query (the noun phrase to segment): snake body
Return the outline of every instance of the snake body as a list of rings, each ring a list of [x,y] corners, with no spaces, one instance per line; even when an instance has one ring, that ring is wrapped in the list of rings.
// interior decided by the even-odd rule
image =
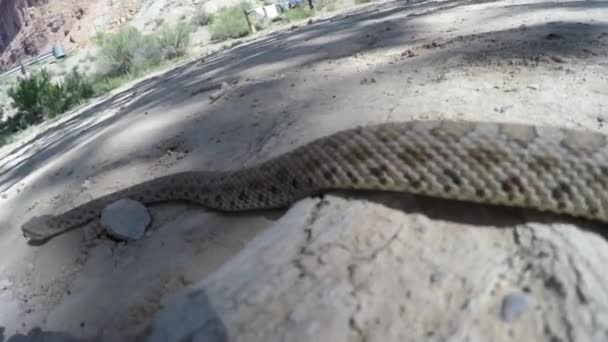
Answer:
[[[32,218],[22,226],[23,234],[32,240],[46,240],[98,217],[105,206],[121,198],[128,198],[145,203],[179,200],[194,202],[208,208],[227,212],[284,207],[304,197],[334,190],[378,190],[404,192],[458,200],[510,206],[525,207],[608,222],[608,146],[606,136],[601,134],[553,127],[537,127],[528,125],[456,121],[414,121],[401,123],[388,123],[345,130],[319,139],[258,165],[239,170],[223,172],[193,171],[172,174],[141,183],[93,200],[59,215],[45,215]]]

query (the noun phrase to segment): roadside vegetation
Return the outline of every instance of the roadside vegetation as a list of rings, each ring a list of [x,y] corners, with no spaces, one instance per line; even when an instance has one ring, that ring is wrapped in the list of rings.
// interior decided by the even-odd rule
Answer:
[[[240,6],[234,6],[222,9],[215,14],[210,19],[210,23],[211,39],[220,41],[232,38],[240,38],[249,34],[249,28],[244,13],[244,9]]]
[[[74,68],[70,70],[64,60],[59,60],[55,69],[39,69],[26,76],[19,76],[9,82],[4,82],[2,96],[4,100],[0,107],[0,146],[10,141],[12,135],[44,120],[56,117],[85,102],[89,98],[102,95],[171,61],[182,57],[187,54],[193,32],[199,27],[207,26],[211,35],[211,40],[217,42],[244,37],[251,33],[249,23],[257,30],[262,30],[270,26],[296,22],[314,16],[317,11],[328,11],[335,10],[336,0],[317,0],[315,9],[309,9],[307,0],[301,0],[299,6],[284,11],[271,21],[256,15],[250,2],[243,2],[238,5],[224,8],[212,14],[200,8],[187,20],[181,20],[174,24],[168,24],[161,18],[157,18],[154,33],[144,34],[134,27],[124,26],[112,34],[98,34],[92,39],[98,48],[98,53],[94,55],[89,53],[81,59],[82,69]],[[12,115],[5,115],[9,107],[14,109]],[[357,4],[374,0],[356,0]],[[90,71],[92,65],[96,65],[94,73]]]
[[[25,77],[19,77],[7,91],[8,96],[12,101],[12,107],[16,109],[16,113],[6,118],[0,117],[0,145],[9,142],[12,134],[23,130],[32,125],[57,116],[68,111],[92,97],[101,95],[159,66],[164,62],[184,56],[187,51],[191,34],[193,30],[190,24],[180,22],[174,25],[163,25],[156,33],[148,35],[141,34],[137,29],[127,26],[121,28],[118,32],[108,35],[99,35],[94,39],[99,47],[99,58],[95,60],[101,71],[92,75],[88,75],[76,68],[60,76],[52,74],[44,68],[36,71]]]

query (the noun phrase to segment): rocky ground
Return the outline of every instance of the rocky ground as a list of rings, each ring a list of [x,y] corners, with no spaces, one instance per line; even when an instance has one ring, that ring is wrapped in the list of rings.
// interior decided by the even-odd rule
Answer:
[[[295,340],[367,341],[438,340],[500,341],[513,339],[547,341],[604,341],[608,339],[608,278],[604,271],[608,256],[605,226],[527,211],[457,203],[402,195],[341,193],[301,201],[288,210],[224,215],[176,202],[152,207],[153,224],[143,239],[127,244],[92,235],[97,222],[37,246],[27,244],[18,227],[32,215],[61,212],[95,197],[149,178],[187,169],[226,170],[251,165],[280,154],[313,139],[345,128],[373,123],[417,119],[485,120],[555,125],[605,132],[608,74],[608,3],[601,1],[444,1],[380,2],[248,41],[126,86],[58,120],[47,123],[0,150],[0,252],[0,341],[39,337],[67,340],[231,340],[256,341]]]

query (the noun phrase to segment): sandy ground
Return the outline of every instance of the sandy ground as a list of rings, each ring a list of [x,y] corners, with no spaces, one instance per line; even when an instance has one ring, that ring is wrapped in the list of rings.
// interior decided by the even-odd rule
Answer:
[[[176,291],[207,276],[241,250],[247,242],[278,219],[283,211],[225,216],[195,206],[173,203],[153,207],[154,223],[145,239],[129,244],[91,237],[86,227],[61,236],[41,246],[28,245],[20,233],[20,225],[34,214],[58,213],[97,196],[153,177],[189,169],[227,170],[257,163],[336,130],[372,123],[418,119],[453,119],[519,122],[558,125],[606,132],[608,93],[608,3],[604,1],[447,1],[381,2],[249,41],[149,78],[107,96],[24,137],[21,142],[0,149],[0,252],[0,339],[32,334],[62,335],[130,339],[144,331],[157,309]],[[224,81],[230,85],[219,99],[210,99]]]

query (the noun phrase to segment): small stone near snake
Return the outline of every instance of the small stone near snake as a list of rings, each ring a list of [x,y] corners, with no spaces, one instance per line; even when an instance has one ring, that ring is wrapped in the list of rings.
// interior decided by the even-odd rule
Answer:
[[[151,218],[149,213],[145,206],[139,202],[129,199],[120,199],[104,208],[101,214],[101,224],[109,235],[122,240],[136,240],[141,238],[144,234],[146,229],[151,222]]]
[[[442,280],[445,278],[445,274],[442,272],[434,272],[430,277],[429,279],[431,284],[440,282]]]
[[[501,319],[506,322],[511,322],[517,320],[527,309],[529,305],[529,300],[528,296],[524,294],[519,292],[515,292],[507,295],[503,298],[501,310]]]
[[[0,292],[4,291],[8,289],[12,286],[12,282],[8,280],[1,280],[0,283]]]

